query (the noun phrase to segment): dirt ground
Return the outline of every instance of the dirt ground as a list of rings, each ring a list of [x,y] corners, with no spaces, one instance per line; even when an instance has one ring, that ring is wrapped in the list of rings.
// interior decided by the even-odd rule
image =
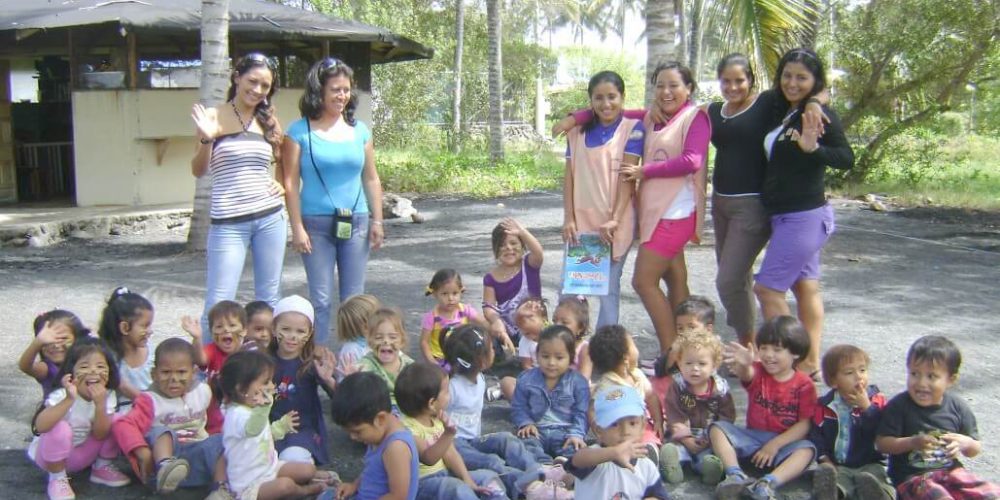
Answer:
[[[995,219],[957,211],[870,212],[852,201],[834,200],[838,229],[823,253],[826,314],[825,346],[850,342],[864,347],[872,357],[871,377],[889,396],[904,389],[906,348],[916,337],[940,333],[954,339],[963,350],[964,360],[956,393],[969,402],[978,418],[984,453],[965,462],[972,470],[993,481],[1000,481],[1000,390],[1000,355],[995,347],[1000,329],[996,308],[1000,301],[1000,234]],[[29,422],[41,395],[36,383],[16,370],[16,358],[29,341],[31,320],[39,313],[58,306],[78,313],[88,325],[96,325],[105,296],[122,283],[148,297],[156,307],[154,342],[181,334],[179,323],[182,315],[200,313],[204,286],[204,255],[183,253],[186,226],[137,231],[103,239],[73,239],[49,248],[0,248],[0,378],[9,381],[0,387],[0,468],[0,498],[44,499],[44,475],[25,458],[24,451],[30,439]],[[488,233],[502,216],[516,216],[538,236],[546,250],[542,281],[547,298],[555,298],[562,247],[559,237],[562,217],[561,197],[557,194],[536,194],[500,200],[424,199],[417,204],[428,220],[423,224],[387,221],[387,246],[374,255],[368,268],[367,290],[405,311],[407,331],[418,334],[420,315],[434,304],[421,293],[436,268],[453,266],[463,274],[469,303],[478,304],[481,297],[481,279],[492,263]],[[687,249],[690,291],[717,299],[714,289],[715,262],[710,232],[704,245]],[[639,334],[640,348],[650,357],[656,349],[650,324],[634,292],[628,288],[632,264],[626,265],[621,323]],[[362,449],[331,424],[334,467],[346,480],[357,476]],[[142,498],[149,493],[136,486],[115,490],[91,485],[80,475],[72,483],[81,497]],[[289,250],[283,277],[284,293],[308,294],[301,259]],[[489,405],[484,415],[485,430],[509,430],[509,408],[504,402]],[[692,480],[673,490],[676,498],[710,498],[709,490]],[[809,498],[805,478],[778,492],[785,498]],[[246,272],[237,300],[252,300],[252,277]],[[716,323],[724,338],[733,338],[721,310]],[[184,498],[200,498],[205,493],[192,490],[179,495]],[[737,388],[738,406],[745,408],[745,393]],[[410,351],[418,353],[416,337],[411,335]]]

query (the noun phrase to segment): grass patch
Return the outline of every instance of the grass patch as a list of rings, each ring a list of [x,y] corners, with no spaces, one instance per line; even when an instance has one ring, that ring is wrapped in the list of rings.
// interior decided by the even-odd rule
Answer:
[[[931,158],[906,158],[902,154],[897,161],[891,161],[883,167],[867,182],[842,186],[839,191],[844,196],[853,197],[871,193],[885,194],[903,205],[925,205],[930,198],[931,204],[983,210],[1000,210],[1000,158],[997,154],[1000,149],[1000,138],[971,135],[966,135],[940,141],[933,151],[924,150]]]
[[[481,198],[497,197],[533,191],[558,189],[562,184],[565,160],[552,151],[508,151],[504,162],[496,166],[490,166],[488,154],[470,153],[455,154],[448,152],[411,149],[407,150],[381,150],[377,152],[377,167],[385,190],[393,192],[411,192],[425,194],[458,194]]]

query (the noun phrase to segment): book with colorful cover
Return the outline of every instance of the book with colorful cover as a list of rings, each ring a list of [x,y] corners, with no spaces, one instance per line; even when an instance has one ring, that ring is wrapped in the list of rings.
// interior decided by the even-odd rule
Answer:
[[[566,243],[562,294],[567,295],[578,295],[607,296],[609,289],[609,285],[611,261],[611,245],[601,239],[597,233],[579,233],[578,238],[578,244]]]

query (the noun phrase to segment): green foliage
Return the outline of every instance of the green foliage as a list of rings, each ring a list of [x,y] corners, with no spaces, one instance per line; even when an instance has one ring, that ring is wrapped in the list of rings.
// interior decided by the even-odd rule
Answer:
[[[509,151],[503,162],[491,167],[488,155],[484,153],[453,154],[449,152],[419,148],[411,148],[402,150],[377,151],[377,166],[384,188],[389,191],[446,194],[461,194],[481,198],[495,197],[531,191],[558,189],[561,185],[565,163],[557,155],[549,151],[534,152],[526,151]]]
[[[931,148],[923,132],[906,132],[919,127],[955,130],[955,123],[941,118],[941,113],[953,109],[960,109],[964,101],[966,82],[987,78],[988,72],[997,68],[997,4],[989,0],[887,0],[859,5],[850,1],[841,5],[838,16],[841,20],[833,37],[838,67],[846,73],[838,82],[835,103],[847,109],[841,114],[845,125],[858,143],[858,165],[850,175],[857,181],[876,174],[879,168],[892,169],[891,161],[901,154],[914,155],[919,153],[904,150],[903,143],[914,147],[922,154],[927,154]],[[904,133],[910,138],[893,140]]]
[[[566,69],[572,79],[571,87],[552,92],[548,95],[551,105],[551,116],[560,117],[571,111],[588,106],[589,100],[587,85],[591,76],[600,71],[609,70],[618,73],[623,79],[626,86],[624,107],[629,108],[643,108],[644,87],[644,72],[634,58],[615,50],[578,47],[572,47],[561,50],[560,54]]]

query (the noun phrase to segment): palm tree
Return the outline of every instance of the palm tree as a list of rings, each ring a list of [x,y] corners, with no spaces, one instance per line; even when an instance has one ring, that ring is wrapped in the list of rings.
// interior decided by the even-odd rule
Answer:
[[[456,152],[460,149],[461,137],[461,112],[462,90],[462,70],[464,43],[464,0],[456,0],[456,42],[454,58],[454,83],[452,109],[452,138],[450,146],[452,151]]]
[[[677,3],[683,0],[647,0],[645,8],[647,50],[645,102],[652,102],[654,86],[650,84],[655,68],[660,62],[677,59],[677,26],[675,22]]]
[[[491,163],[495,165],[504,160],[503,101],[503,89],[501,39],[502,35],[501,10],[501,0],[487,0],[488,48],[488,72],[489,112],[488,116],[489,132],[489,149]]]
[[[201,41],[201,80],[199,97],[202,104],[206,106],[213,106],[224,100],[228,81],[228,40],[229,18],[229,0],[202,0]],[[192,217],[186,246],[190,250],[205,251],[210,220],[209,216],[211,183],[209,175],[197,179]]]

